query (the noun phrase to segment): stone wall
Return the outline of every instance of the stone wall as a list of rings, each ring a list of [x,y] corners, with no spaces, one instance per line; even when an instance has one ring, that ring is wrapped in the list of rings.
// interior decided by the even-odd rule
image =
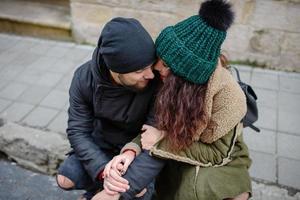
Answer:
[[[258,65],[264,67],[300,72],[300,0],[231,0],[237,15],[235,23],[230,30],[227,38],[223,47],[227,52],[231,60],[240,63]],[[168,25],[172,25],[177,22],[198,12],[200,0],[71,0],[71,15],[73,36],[77,42],[90,43],[95,44],[102,28],[104,24],[112,18],[118,16],[138,18],[155,39],[161,30]]]

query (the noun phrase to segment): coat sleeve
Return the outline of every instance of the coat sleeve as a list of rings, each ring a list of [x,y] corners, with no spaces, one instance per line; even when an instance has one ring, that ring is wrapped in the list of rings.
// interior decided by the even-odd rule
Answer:
[[[173,152],[169,151],[168,145],[165,139],[160,141],[150,150],[150,154],[154,156],[166,159],[170,159],[186,163],[203,167],[217,167],[225,165],[231,161],[231,154],[238,136],[242,130],[240,124],[223,137],[216,141],[210,144],[204,143],[200,141],[195,141],[188,147],[183,150],[177,152]]]
[[[76,155],[79,159],[90,176],[95,179],[104,167],[106,163],[106,156],[94,142],[91,134],[94,130],[93,124],[94,120],[92,104],[84,94],[92,95],[91,88],[83,88],[81,83],[81,79],[80,72],[77,70],[74,75],[70,88],[69,93],[69,98],[70,106],[68,112],[69,115],[67,132],[68,138],[72,148],[74,149]]]

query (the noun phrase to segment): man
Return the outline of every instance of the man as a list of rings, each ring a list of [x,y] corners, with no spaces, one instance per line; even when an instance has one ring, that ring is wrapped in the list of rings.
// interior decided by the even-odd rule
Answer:
[[[115,155],[119,154],[123,146],[139,134],[143,124],[147,122],[147,115],[153,101],[153,94],[155,93],[159,80],[155,78],[151,67],[156,60],[154,44],[150,36],[140,23],[136,19],[116,18],[106,24],[100,36],[98,43],[91,60],[79,67],[74,74],[69,93],[70,97],[69,115],[67,132],[69,141],[73,150],[69,153],[69,157],[63,162],[59,168],[57,178],[57,182],[60,187],[66,190],[73,189],[83,189],[87,191],[80,199],[90,199],[102,186],[102,172],[105,166]],[[129,154],[134,152],[128,151]]]

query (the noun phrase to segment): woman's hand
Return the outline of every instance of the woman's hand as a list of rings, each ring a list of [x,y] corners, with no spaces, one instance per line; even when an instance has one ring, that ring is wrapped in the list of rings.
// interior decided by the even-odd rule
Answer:
[[[124,192],[129,189],[129,184],[127,180],[121,177],[125,174],[126,170],[127,171],[128,167],[134,159],[136,154],[132,151],[126,151],[124,153],[114,157],[105,167],[104,172],[103,170],[104,182],[104,188],[107,193],[111,195],[113,195],[119,192]]]
[[[134,159],[135,158],[135,154],[134,151],[129,150],[121,154],[116,156],[106,165],[104,170],[103,173],[104,176],[109,176],[110,174],[110,169],[117,170],[121,173],[122,176],[127,171],[128,167]]]
[[[161,140],[163,136],[164,136],[163,131],[161,131],[152,126],[146,125],[146,124],[142,126],[142,131],[144,131],[141,136],[141,138],[142,148],[146,150],[150,150],[154,145],[156,143],[160,140]]]

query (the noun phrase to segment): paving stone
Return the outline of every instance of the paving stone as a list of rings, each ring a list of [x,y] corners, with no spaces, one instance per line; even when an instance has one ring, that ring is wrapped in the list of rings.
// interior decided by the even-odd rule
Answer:
[[[58,113],[59,112],[58,110],[41,107],[36,107],[23,121],[24,123],[31,126],[40,127],[46,127],[54,118]]]
[[[263,106],[272,108],[276,109],[278,104],[278,96],[277,91],[264,89],[256,88],[254,88],[254,90],[257,96],[258,97],[257,102],[259,105],[263,105]]]
[[[28,67],[28,69],[32,70],[47,71],[52,67],[55,62],[56,62],[57,58],[55,58],[47,56],[40,56],[39,58]]]
[[[51,89],[50,87],[42,86],[35,85],[37,86],[32,86],[30,87],[26,90],[24,92],[18,99],[18,101],[25,102],[31,104],[36,105],[42,101],[42,99],[44,99]]]
[[[260,73],[272,75],[276,76],[280,76],[279,75],[281,71],[277,70],[263,68],[257,67],[253,67],[253,73]]]
[[[57,90],[53,90],[46,96],[40,104],[40,105],[44,106],[49,107],[60,109],[62,109],[68,100],[68,93],[66,92],[61,91]]]
[[[279,133],[278,136],[278,155],[288,158],[296,159],[300,161],[300,135],[298,136]]]
[[[270,186],[266,187],[261,190],[261,194],[262,194],[261,196],[262,200],[286,200],[287,197],[288,199],[288,195],[287,190],[282,189],[275,186]]]
[[[35,54],[28,52],[30,51],[26,51],[24,52],[18,57],[13,60],[12,60],[10,64],[17,65],[21,65],[25,67],[26,67],[32,64],[35,60],[39,59],[39,56]]]
[[[11,49],[11,44],[8,42],[1,40],[0,41],[0,53],[3,52],[7,51],[10,47]]]
[[[46,52],[53,46],[54,46],[55,43],[49,43],[43,42],[39,42],[39,44],[30,49],[29,48],[29,52],[39,55],[45,55]]]
[[[244,135],[244,139],[249,148],[250,149],[256,151],[273,154],[277,153],[276,152],[276,132],[263,129],[260,130],[262,131],[258,133],[253,130],[249,128],[246,128],[245,127],[243,137]]]
[[[290,78],[300,79],[300,73],[290,72],[280,71],[278,72],[280,76]]]
[[[281,92],[281,90],[278,94],[279,99],[278,101],[278,105],[279,111],[286,111],[298,113],[300,112],[300,103],[299,105],[300,99],[300,94],[294,94],[286,92]]]
[[[15,80],[24,70],[25,69],[24,66],[20,65],[22,66],[5,66],[0,72],[0,80],[11,81],[11,80]]]
[[[36,45],[38,44],[36,40],[32,39],[34,40],[30,40],[28,37],[26,40],[22,40],[22,42],[17,42],[16,45],[15,45],[9,50],[16,51],[24,52],[28,51]]]
[[[72,42],[62,41],[55,41],[55,45],[59,47],[63,47],[69,49],[70,49],[76,46],[76,44]],[[83,46],[85,46],[84,44]]]
[[[262,200],[261,195],[262,195],[261,193],[263,192],[261,192],[266,186],[263,184],[262,184],[252,181],[252,193],[253,197],[250,199],[253,200],[251,199],[256,200]]]
[[[250,151],[250,157],[252,160],[253,161],[249,171],[251,176],[252,177],[265,180],[268,181],[275,182],[276,180],[276,156],[271,154],[262,153],[253,151]]]
[[[5,51],[0,54],[0,63],[3,64],[8,64],[15,59],[21,55],[21,52],[19,51],[15,51],[10,49],[6,51]]]
[[[70,59],[65,58],[65,55],[64,57],[57,60],[56,61],[47,71],[63,73],[66,73],[70,71],[71,71],[74,67],[75,66],[79,64],[75,61]]]
[[[38,80],[36,84],[42,86],[54,87],[61,79],[63,76],[63,74],[59,73],[58,73],[49,72],[45,73],[41,76],[39,82]]]
[[[0,54],[4,53],[6,50],[7,49],[1,49],[0,47]],[[0,65],[4,64],[0,62]]]
[[[86,48],[82,48],[81,46],[76,46],[74,47],[69,51],[65,54],[63,58],[67,60],[72,60],[78,63],[79,64],[78,62],[80,62],[88,56],[92,57],[91,52],[91,50]]]
[[[7,66],[5,64],[1,64],[0,62],[0,72],[1,74],[1,70],[5,68]],[[0,53],[1,55],[1,50]]]
[[[34,107],[35,106],[27,104],[21,103],[16,102],[11,105],[5,110],[1,113],[1,117],[7,119],[9,121],[17,122],[19,121],[29,113]]]
[[[259,127],[273,130],[277,130],[277,125],[276,127],[277,121],[277,112],[275,108],[271,108],[264,106],[258,105],[259,117],[257,122],[255,122],[255,125]]]
[[[300,93],[300,79],[292,78],[294,77],[283,76],[279,76],[280,80],[280,90],[283,91],[296,93]]]
[[[68,118],[68,114],[64,111],[62,112],[52,121],[48,127],[51,131],[59,132],[60,133],[66,134],[67,122]]]
[[[290,159],[286,158],[279,157],[278,164],[278,180],[279,184],[281,184],[295,188],[300,188],[300,161]]]
[[[300,135],[300,113],[288,112],[283,111],[279,110],[278,123],[278,130],[282,132],[285,132]]]
[[[70,47],[65,46],[67,45],[62,46],[58,45],[54,45],[56,46],[52,46],[46,53],[46,56],[52,57],[61,58],[69,51],[70,51]]]
[[[35,84],[37,83],[46,72],[38,70],[28,69],[26,69],[16,77],[17,82],[20,82],[34,85]]]
[[[240,71],[248,72],[252,72],[253,71],[253,67],[245,65],[234,64],[233,66],[237,67],[239,70]]]
[[[0,82],[0,91],[10,83],[6,80],[1,79]],[[1,70],[0,72],[1,74]]]
[[[69,90],[71,83],[71,82],[73,78],[73,73],[70,75],[65,75],[60,81],[57,85],[56,88],[57,89],[65,91],[69,91]]]
[[[268,89],[277,90],[279,89],[279,81],[278,74],[269,73],[269,71],[265,71],[254,69],[253,72],[251,81],[251,85],[255,86],[256,87]]]
[[[300,200],[300,192],[296,192],[298,193],[295,195],[297,199],[298,200]]]
[[[14,100],[18,98],[28,87],[28,85],[16,83],[11,83],[0,91],[0,97],[2,97],[8,99]]]
[[[36,38],[34,39],[38,40],[38,42],[40,45],[53,46],[57,45],[57,41],[56,40],[52,40],[40,39]]]
[[[0,113],[9,106],[12,102],[12,101],[4,99],[1,99],[0,97]]]

